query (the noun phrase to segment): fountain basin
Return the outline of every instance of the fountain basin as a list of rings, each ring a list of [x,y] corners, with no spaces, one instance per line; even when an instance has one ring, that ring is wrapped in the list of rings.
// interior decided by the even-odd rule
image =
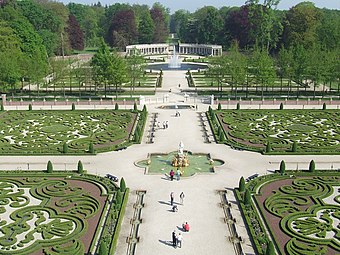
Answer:
[[[165,71],[172,70],[185,70],[185,71],[190,69],[191,70],[206,69],[209,67],[205,64],[186,63],[180,63],[182,64],[178,67],[168,67],[170,66],[166,63],[156,63],[152,64],[147,65],[147,69],[156,70],[161,70]]]
[[[215,173],[215,167],[220,166],[224,164],[224,160],[214,159],[212,164],[210,154],[202,153],[193,153],[189,151],[184,151],[188,158],[189,162],[189,166],[180,168],[183,173],[182,177],[188,177],[192,176],[196,174],[211,173]],[[174,151],[169,153],[153,153],[149,154],[147,159],[136,162],[135,165],[142,168],[145,168],[145,174],[168,174],[172,168],[175,172],[177,168],[172,166],[172,161],[175,156],[178,152]]]
[[[195,106],[193,105],[163,105],[158,107],[160,109],[195,109]]]

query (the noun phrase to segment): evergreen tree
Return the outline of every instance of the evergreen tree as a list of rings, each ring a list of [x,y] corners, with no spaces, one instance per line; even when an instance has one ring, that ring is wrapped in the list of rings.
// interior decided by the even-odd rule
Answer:
[[[280,163],[280,171],[281,175],[284,175],[285,173],[286,165],[285,167],[285,162],[283,159]]]
[[[81,161],[79,159],[77,167],[77,171],[79,174],[83,174],[84,170],[83,169],[83,165]]]
[[[53,166],[51,161],[48,161],[47,166],[47,173],[52,173],[53,171]]]
[[[115,110],[119,110],[119,106],[118,103],[115,103]]]
[[[126,184],[124,178],[121,178],[120,183],[120,190],[123,194],[125,192],[126,188]]]
[[[267,247],[265,255],[274,255],[276,254],[275,251],[273,243],[270,241],[269,240]]]
[[[247,205],[251,205],[251,193],[249,189],[245,189],[244,200],[244,204]]]
[[[221,104],[222,103],[218,103],[218,108],[216,109],[221,110],[222,109]]]
[[[94,148],[93,143],[90,143],[89,146],[89,153],[94,154],[95,152]]]
[[[98,255],[109,255],[108,248],[105,242],[103,241],[101,241],[100,244],[98,251]]]
[[[280,110],[283,110],[284,108],[283,103],[280,103]]]
[[[315,164],[314,160],[311,160],[309,166],[309,172],[315,172]]]
[[[272,147],[270,142],[268,141],[266,145],[266,153],[268,153],[272,151]]]
[[[292,145],[292,147],[291,151],[293,152],[297,152],[297,143],[295,140]]]
[[[327,108],[327,107],[326,103],[323,103],[323,108],[321,109],[326,110]]]
[[[64,154],[68,153],[68,145],[69,144],[65,143],[63,145],[63,152]]]
[[[239,181],[239,192],[244,192],[245,190],[245,181],[243,176],[242,176]]]

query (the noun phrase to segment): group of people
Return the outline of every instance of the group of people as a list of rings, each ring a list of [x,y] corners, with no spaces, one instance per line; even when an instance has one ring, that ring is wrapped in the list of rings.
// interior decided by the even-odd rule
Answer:
[[[163,129],[167,129],[169,126],[169,121],[163,121],[162,126],[161,125],[160,121],[159,123],[158,121],[157,126],[160,130],[161,127],[163,127]]]
[[[177,181],[181,180],[180,179],[181,174],[182,174],[179,168],[176,170],[176,174],[175,172],[172,168],[169,173],[170,179],[172,181],[174,180],[175,174],[176,176]]]
[[[176,111],[175,116],[176,117],[180,117],[181,115],[182,114],[178,111]]]
[[[182,243],[183,237],[180,232],[177,234],[175,229],[172,233],[172,243],[173,247],[178,248],[176,247],[182,248]],[[174,205],[174,192],[171,192],[170,195],[170,202],[172,207],[172,211],[177,213],[178,209],[177,205]],[[190,228],[188,222],[186,222],[182,224],[183,231],[185,232],[189,232]],[[180,194],[179,199],[180,197],[180,204],[183,205],[184,205],[184,201],[185,195],[183,191]]]

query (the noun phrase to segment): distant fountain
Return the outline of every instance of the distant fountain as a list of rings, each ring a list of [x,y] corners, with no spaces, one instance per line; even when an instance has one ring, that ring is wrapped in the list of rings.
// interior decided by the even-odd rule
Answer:
[[[178,55],[176,55],[176,49],[174,46],[173,54],[170,59],[168,66],[168,67],[173,69],[180,68],[181,66],[180,60]]]

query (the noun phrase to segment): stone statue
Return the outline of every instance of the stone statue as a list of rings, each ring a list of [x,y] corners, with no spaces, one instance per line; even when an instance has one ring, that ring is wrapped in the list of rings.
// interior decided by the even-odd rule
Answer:
[[[184,149],[184,143],[181,141],[179,144],[178,154],[181,155],[183,155],[184,151],[183,153]]]

